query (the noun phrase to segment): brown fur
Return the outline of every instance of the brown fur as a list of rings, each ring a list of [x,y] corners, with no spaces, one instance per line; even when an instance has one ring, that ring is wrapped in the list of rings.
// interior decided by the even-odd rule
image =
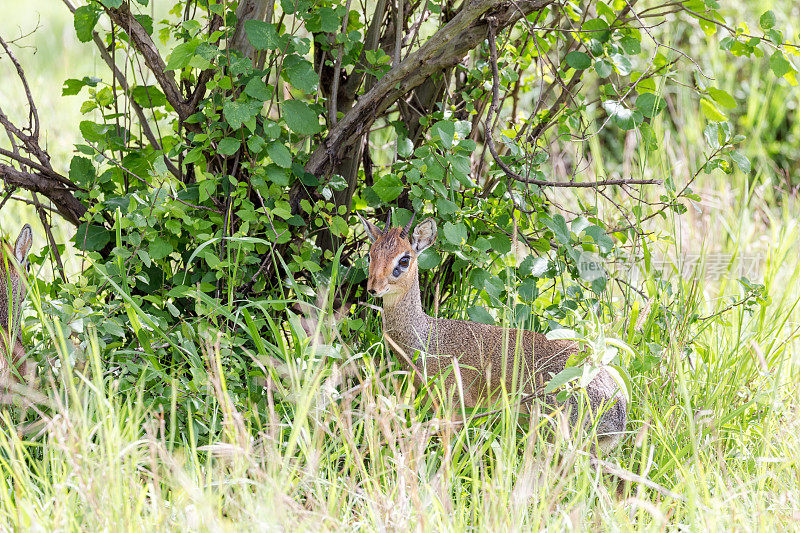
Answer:
[[[30,226],[26,224],[22,229],[13,249],[7,243],[3,242],[0,258],[0,348],[0,388],[5,388],[14,375],[12,368],[24,367],[19,369],[25,376],[32,371],[25,362],[26,354],[24,347],[18,337],[21,319],[22,304],[26,295],[26,286],[22,278],[23,266],[32,243],[32,232]]]
[[[406,228],[392,228],[383,233],[374,225],[362,220],[369,235],[374,241],[370,251],[368,292],[383,298],[383,329],[393,349],[408,366],[413,364],[417,382],[443,372],[447,388],[457,385],[453,359],[457,360],[463,389],[463,400],[466,407],[485,405],[502,390],[529,393],[564,369],[568,358],[580,349],[576,343],[564,340],[550,340],[540,333],[505,328],[461,320],[452,320],[428,316],[422,309],[418,277],[417,255],[435,240],[436,230],[435,222],[431,219],[421,222],[409,241]],[[602,369],[586,389],[592,413],[604,410],[598,423],[598,435],[601,448],[608,449],[615,446],[625,428],[627,413],[626,401],[613,378]],[[408,268],[396,279],[392,274],[398,258],[407,253],[411,258]],[[571,421],[575,425],[578,410],[573,399],[570,406]],[[412,362],[415,352],[422,354]]]

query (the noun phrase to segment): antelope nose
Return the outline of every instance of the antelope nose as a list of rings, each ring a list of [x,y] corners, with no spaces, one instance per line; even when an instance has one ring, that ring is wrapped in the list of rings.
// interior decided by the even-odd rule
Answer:
[[[368,288],[367,290],[370,295],[374,296],[378,293],[377,292],[376,290],[372,288]]]

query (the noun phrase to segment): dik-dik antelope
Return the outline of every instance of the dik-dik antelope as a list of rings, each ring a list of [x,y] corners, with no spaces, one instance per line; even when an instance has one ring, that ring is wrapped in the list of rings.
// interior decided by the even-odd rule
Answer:
[[[543,334],[488,325],[474,322],[431,317],[424,312],[421,304],[417,257],[435,241],[437,230],[435,221],[429,218],[417,225],[409,239],[413,219],[404,227],[391,228],[388,220],[384,230],[360,217],[366,231],[373,243],[369,251],[369,272],[367,290],[372,296],[383,299],[382,317],[384,334],[390,346],[413,373],[418,383],[425,376],[445,375],[445,387],[452,390],[457,383],[456,371],[461,377],[464,407],[471,407],[491,401],[502,389],[530,393],[565,368],[568,358],[579,350],[578,344],[568,340],[550,340]],[[592,414],[601,413],[597,423],[598,445],[606,451],[616,446],[626,425],[627,405],[625,398],[610,374],[602,369],[589,384],[586,390]],[[577,419],[576,400],[571,400],[569,408],[572,425]],[[459,364],[453,369],[454,358]],[[411,361],[417,351],[420,356]]]
[[[13,369],[18,367],[20,362],[24,362],[26,354],[24,347],[18,337],[20,324],[22,306],[26,293],[26,289],[22,275],[22,269],[27,270],[28,264],[27,257],[32,245],[33,234],[30,224],[25,224],[21,230],[13,249],[4,241],[2,248],[3,253],[0,257],[0,343],[0,390],[8,385],[13,373]],[[23,371],[23,375],[29,372]]]

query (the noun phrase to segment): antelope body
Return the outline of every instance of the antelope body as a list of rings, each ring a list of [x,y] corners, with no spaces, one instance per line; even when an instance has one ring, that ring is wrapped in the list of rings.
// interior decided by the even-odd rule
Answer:
[[[18,337],[22,306],[26,293],[26,289],[22,275],[22,270],[27,269],[28,263],[27,256],[32,246],[32,231],[30,225],[25,224],[21,230],[13,249],[7,243],[3,242],[0,258],[0,351],[0,388],[6,387],[12,378],[12,367],[18,367],[20,362],[25,360],[26,354],[24,347]]]
[[[543,334],[494,326],[468,321],[431,317],[423,311],[420,295],[417,256],[436,240],[436,222],[430,218],[420,223],[409,238],[412,221],[404,228],[390,228],[388,221],[384,231],[362,218],[365,229],[372,241],[367,289],[371,296],[383,298],[382,318],[384,334],[392,348],[415,375],[415,381],[442,373],[445,377],[445,386],[452,391],[460,375],[465,407],[484,405],[502,390],[531,393],[565,368],[568,358],[580,349],[573,341],[547,339]],[[627,406],[625,398],[614,380],[604,369],[588,384],[586,391],[593,416],[599,412],[600,419],[597,423],[598,443],[605,450],[615,447],[626,426]],[[570,400],[569,412],[572,424],[576,424],[577,410],[576,400]],[[416,352],[421,353],[415,360],[411,360]],[[454,359],[459,365],[454,369]]]

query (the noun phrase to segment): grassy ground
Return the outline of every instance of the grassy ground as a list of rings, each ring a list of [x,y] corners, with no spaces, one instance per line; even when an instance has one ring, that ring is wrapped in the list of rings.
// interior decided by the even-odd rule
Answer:
[[[237,411],[218,367],[223,338],[204,347],[216,410],[224,428],[218,441],[195,448],[196,435],[173,435],[166,415],[145,407],[136,398],[115,393],[116,383],[100,379],[102,364],[96,349],[89,349],[89,366],[76,376],[62,375],[59,393],[47,402],[56,414],[21,438],[10,432],[1,433],[0,521],[24,527],[138,530],[144,528],[234,529],[277,528],[461,530],[472,527],[489,530],[527,528],[612,530],[677,528],[726,530],[787,529],[799,521],[798,438],[797,314],[800,231],[789,215],[796,205],[791,199],[778,210],[753,197],[746,204],[732,194],[733,205],[693,222],[707,228],[738,227],[737,246],[757,253],[772,303],[751,315],[736,308],[714,320],[699,334],[692,357],[683,352],[689,332],[676,325],[656,364],[636,371],[629,433],[622,447],[607,458],[680,495],[676,499],[635,484],[617,498],[614,482],[591,468],[585,441],[547,437],[546,420],[518,424],[512,409],[493,419],[470,422],[466,428],[453,427],[438,416],[425,415],[380,345],[352,345],[333,363],[328,343],[315,348],[307,342],[275,347],[288,363],[277,367],[267,385],[272,412]],[[706,312],[726,307],[716,291],[690,290],[693,281],[687,280],[686,306],[694,298]],[[626,339],[625,319],[606,325],[608,335]],[[273,350],[254,354],[255,361],[275,360]],[[321,325],[323,339],[335,339],[336,332]],[[646,317],[639,329],[654,327]],[[713,285],[700,277],[698,285]]]
[[[637,347],[630,364],[633,386],[629,432],[620,448],[606,458],[676,494],[672,497],[635,483],[616,496],[616,482],[592,468],[583,437],[567,438],[563,427],[552,437],[546,417],[522,423],[511,408],[490,419],[454,426],[445,412],[431,414],[399,373],[400,367],[379,341],[379,317],[373,313],[356,341],[341,337],[335,325],[319,321],[320,344],[311,343],[296,320],[263,332],[264,343],[252,356],[252,364],[266,366],[266,410],[241,407],[222,374],[220,360],[236,331],[198,334],[195,343],[208,375],[208,396],[199,396],[224,428],[210,444],[201,445],[192,425],[186,433],[177,432],[169,415],[177,405],[152,406],[104,376],[102,356],[89,331],[67,341],[31,296],[29,324],[41,319],[59,356],[48,362],[61,373],[46,398],[34,398],[33,406],[5,414],[0,437],[0,524],[9,529],[149,530],[154,529],[227,530],[282,529],[320,530],[491,530],[539,529],[616,530],[773,530],[800,529],[800,422],[799,312],[800,238],[797,196],[785,182],[795,175],[798,121],[786,120],[787,110],[797,106],[797,93],[770,82],[764,72],[740,72],[736,63],[711,52],[704,58],[717,76],[729,76],[731,90],[743,107],[740,127],[750,138],[745,149],[756,164],[753,176],[705,175],[696,186],[703,200],[681,216],[655,221],[650,227],[667,256],[705,259],[705,267],[674,281],[671,295],[654,284],[637,303],[627,304],[621,291],[614,294],[619,316],[603,325],[604,334]],[[77,100],[59,98],[53,81],[92,73],[92,58],[73,53],[43,55],[47,49],[74,50],[68,21],[43,3],[40,62],[34,83],[38,101],[58,118],[49,131],[51,149],[62,166],[67,162],[79,117]],[[673,119],[683,127],[644,168],[651,177],[687,179],[701,157],[703,119],[688,95],[673,94]],[[770,303],[754,306],[751,313],[735,302],[742,293],[735,278],[742,273],[764,285]],[[13,232],[22,215],[3,210],[3,230]],[[689,326],[683,319],[694,311],[708,320]],[[77,353],[88,362],[84,368],[72,368]],[[42,419],[36,411],[46,408],[52,414]]]

